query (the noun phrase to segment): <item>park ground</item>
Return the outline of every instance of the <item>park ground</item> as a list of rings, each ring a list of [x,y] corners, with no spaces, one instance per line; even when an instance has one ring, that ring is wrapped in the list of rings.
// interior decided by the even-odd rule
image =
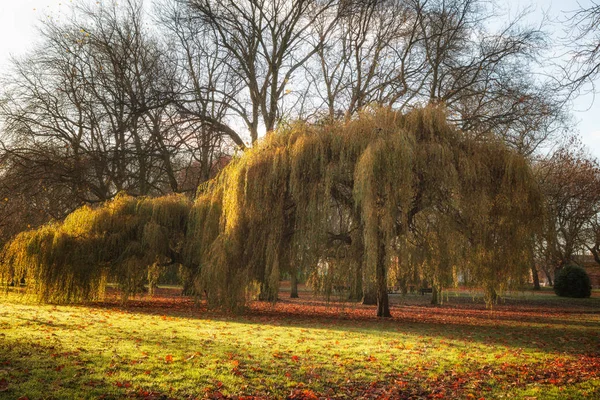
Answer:
[[[121,305],[114,295],[101,302],[75,306],[40,305],[19,293],[0,294],[0,399],[190,399],[201,398],[262,399],[315,399],[319,398],[406,399],[437,398],[460,399],[600,399],[600,293],[595,291],[591,299],[566,299],[557,297],[550,291],[508,293],[496,307],[487,310],[478,292],[460,291],[450,292],[443,306],[430,306],[428,294],[391,295],[393,319],[376,319],[374,307],[321,299],[304,290],[298,299],[290,299],[284,288],[276,305],[253,302],[242,316],[207,310],[204,302],[179,296],[177,288],[161,288],[154,297],[144,296]]]

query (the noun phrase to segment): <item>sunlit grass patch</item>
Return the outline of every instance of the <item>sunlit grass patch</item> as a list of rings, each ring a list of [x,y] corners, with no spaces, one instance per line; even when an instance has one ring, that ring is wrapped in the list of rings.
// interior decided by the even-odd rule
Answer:
[[[244,317],[211,312],[179,297],[162,297],[121,308],[107,303],[87,306],[56,306],[32,304],[12,294],[0,298],[0,398],[119,398],[125,396],[148,398],[199,398],[223,395],[308,398],[313,394],[332,398],[385,397],[498,398],[509,394],[514,397],[560,398],[561,393],[576,398],[596,398],[600,385],[598,366],[600,315],[592,311],[550,309],[546,311],[506,306],[491,311],[484,308],[461,306],[429,307],[417,296],[404,298],[405,305],[393,307],[394,320],[382,321],[372,317],[373,308],[327,303],[303,300],[281,302],[274,306],[255,302]]]

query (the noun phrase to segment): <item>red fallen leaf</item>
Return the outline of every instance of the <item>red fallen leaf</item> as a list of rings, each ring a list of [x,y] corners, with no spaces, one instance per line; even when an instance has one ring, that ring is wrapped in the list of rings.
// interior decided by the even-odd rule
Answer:
[[[123,382],[118,381],[115,383],[117,387],[122,388],[127,388],[131,387],[131,383],[125,381]]]
[[[146,370],[144,373],[144,374],[149,375],[151,374],[151,371],[150,370]]]
[[[19,400],[29,400],[29,398],[25,396],[22,396],[17,399]]]
[[[311,390],[307,389],[299,390],[301,389],[295,389],[288,398],[292,399],[313,400],[318,400],[319,397]]]
[[[172,363],[173,361],[173,356],[169,354],[169,356],[168,354],[165,358],[165,362],[168,363]]]
[[[60,366],[56,366],[54,369],[54,370],[59,372],[63,370],[61,369],[64,369],[65,366],[63,365],[58,365]]]
[[[224,385],[223,384],[221,381],[218,381],[216,384],[217,387],[220,388]]]
[[[296,355],[295,355],[291,357],[292,361],[297,362],[299,361],[299,357]]]
[[[9,385],[6,379],[2,378],[1,380],[0,378],[0,392],[7,391]]]

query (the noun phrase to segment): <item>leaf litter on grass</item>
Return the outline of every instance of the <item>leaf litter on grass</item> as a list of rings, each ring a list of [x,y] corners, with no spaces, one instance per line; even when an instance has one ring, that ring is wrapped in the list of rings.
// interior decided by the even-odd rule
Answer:
[[[565,389],[574,398],[599,395],[599,315],[588,309],[553,306],[549,308],[542,303],[501,305],[490,311],[476,304],[461,304],[433,307],[419,302],[392,307],[394,318],[383,321],[373,317],[373,307],[326,302],[311,296],[272,304],[252,303],[244,316],[237,316],[211,311],[189,299],[164,292],[152,298],[139,298],[124,306],[110,300],[84,306],[57,307],[29,304],[11,296],[1,298],[0,329],[0,397],[59,398],[178,398],[361,398],[365,399],[470,398],[496,398],[505,393],[517,395],[532,392],[542,399],[544,393]]]

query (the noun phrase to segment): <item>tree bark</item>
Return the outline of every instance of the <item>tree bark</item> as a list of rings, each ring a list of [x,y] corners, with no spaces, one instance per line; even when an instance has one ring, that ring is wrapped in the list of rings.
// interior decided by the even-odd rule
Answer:
[[[543,271],[547,279],[549,285],[552,286],[553,286],[553,279],[548,268],[549,267],[542,267],[542,271]]]
[[[534,290],[541,290],[540,282],[539,278],[539,274],[536,266],[533,262],[531,266],[532,279],[533,277]]]
[[[434,305],[440,305],[441,303],[441,292],[436,285],[432,285],[432,293],[431,304]]]
[[[376,287],[375,287],[371,285],[367,285],[367,286],[363,291],[362,304],[365,305],[376,305],[377,303],[377,292]]]
[[[379,242],[378,257],[376,269],[377,295],[377,317],[390,318],[391,316],[389,305],[389,299],[387,290],[386,267],[386,258],[387,258],[385,242],[380,231],[379,236]]]
[[[263,282],[260,286],[259,301],[271,302],[275,302],[277,299],[277,295],[276,295],[268,282]]]
[[[295,267],[292,267],[291,272],[291,289],[290,298],[299,298],[298,291],[298,276],[297,278],[298,273]]]
[[[485,290],[484,299],[485,297],[486,306],[491,308],[493,304],[497,303],[499,299],[499,296],[496,291],[493,285],[486,285]]]

